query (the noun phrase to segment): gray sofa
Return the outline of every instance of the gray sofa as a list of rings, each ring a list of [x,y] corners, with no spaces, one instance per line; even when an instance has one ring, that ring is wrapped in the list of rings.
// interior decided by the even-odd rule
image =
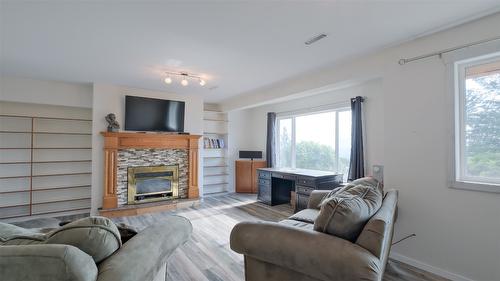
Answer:
[[[113,249],[110,256],[96,263],[95,257],[74,246],[54,243],[49,244],[42,240],[36,241],[41,234],[34,235],[29,229],[25,230],[26,235],[34,241],[23,239],[24,234],[17,235],[17,239],[6,239],[7,235],[12,235],[13,229],[19,232],[19,228],[5,224],[0,224],[0,238],[2,238],[0,245],[0,280],[5,281],[33,280],[38,281],[57,281],[61,280],[82,281],[110,281],[165,280],[167,259],[177,247],[188,240],[192,231],[191,223],[185,218],[177,216],[172,216],[161,223],[148,227],[134,236],[122,245],[119,240],[117,250]],[[97,236],[96,232],[104,230],[107,226],[101,226],[97,228],[86,230],[84,236],[92,238],[85,244],[99,243],[112,247],[112,237]],[[79,225],[71,228],[76,231],[57,238],[60,242],[70,235],[72,240],[79,234],[75,232],[88,226]],[[102,243],[95,240],[103,240],[108,239]],[[58,234],[51,234],[52,239]],[[8,245],[13,243],[22,245]]]
[[[246,222],[237,224],[232,231],[230,239],[230,245],[233,250],[244,255],[245,265],[245,277],[246,281],[269,280],[307,281],[330,280],[352,281],[357,280],[382,280],[392,241],[394,223],[396,218],[398,192],[393,190],[386,193],[381,206],[365,225],[357,239],[353,242],[336,237],[313,229],[314,222],[319,213],[319,204],[329,191],[313,191],[308,202],[308,209],[303,210],[289,218],[278,223],[268,222]]]

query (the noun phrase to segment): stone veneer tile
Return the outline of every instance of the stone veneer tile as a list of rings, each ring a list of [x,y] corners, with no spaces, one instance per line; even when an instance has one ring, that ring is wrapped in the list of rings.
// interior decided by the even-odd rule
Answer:
[[[117,187],[118,207],[127,204],[128,188],[128,167],[150,166],[171,165],[179,165],[179,198],[187,198],[188,192],[188,155],[187,150],[183,149],[119,149],[117,157]]]

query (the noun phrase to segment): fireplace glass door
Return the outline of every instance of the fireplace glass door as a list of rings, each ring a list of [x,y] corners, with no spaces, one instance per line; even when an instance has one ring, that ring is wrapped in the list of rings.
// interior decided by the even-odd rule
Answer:
[[[178,198],[178,165],[163,165],[161,166],[137,167],[128,167],[128,203],[131,204],[172,199]]]

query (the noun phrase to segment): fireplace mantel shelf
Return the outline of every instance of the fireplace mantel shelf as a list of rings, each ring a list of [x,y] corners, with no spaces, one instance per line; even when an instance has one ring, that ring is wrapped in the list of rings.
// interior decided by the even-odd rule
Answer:
[[[101,132],[105,139],[105,148],[108,147],[119,149],[128,148],[174,148],[187,149],[194,148],[198,149],[198,141],[201,137],[201,135],[185,135],[179,134],[157,133],[144,133],[122,132]]]
[[[198,152],[200,135],[166,134],[168,133],[145,133],[123,132],[100,132],[104,139],[104,177],[103,210],[119,208],[117,197],[117,160],[118,150],[123,149],[186,149],[188,152],[188,199],[195,199],[199,197],[198,180]]]

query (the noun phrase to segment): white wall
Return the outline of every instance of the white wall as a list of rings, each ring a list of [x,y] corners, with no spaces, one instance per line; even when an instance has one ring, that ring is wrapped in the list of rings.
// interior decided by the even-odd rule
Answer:
[[[0,79],[0,100],[5,101],[29,103],[81,107],[92,108],[92,84],[72,83],[54,81],[30,79],[26,78],[1,76]]]
[[[203,99],[198,96],[194,96],[180,95],[163,92],[138,89],[102,84],[94,84],[93,91],[93,129],[92,152],[93,161],[92,176],[92,212],[96,213],[98,208],[102,207],[103,185],[103,138],[99,132],[106,131],[107,123],[104,118],[109,113],[115,113],[118,121],[123,129],[124,124],[125,98],[126,95],[185,101],[186,105],[185,112],[185,131],[194,134],[202,135],[203,131]],[[199,170],[203,172],[201,155],[203,147],[200,139],[199,164]],[[200,171],[199,182],[200,188],[203,184],[203,179]]]
[[[500,36],[500,13],[489,17],[373,54],[365,56],[287,81],[249,95],[237,97],[222,104],[223,109],[230,110],[267,103],[316,88],[356,81],[364,81],[375,77],[380,79],[380,96],[370,98],[368,92],[367,108],[374,100],[378,109],[373,112],[380,124],[367,122],[370,138],[378,137],[374,145],[366,147],[373,163],[382,163],[385,167],[385,187],[400,189],[399,215],[396,227],[395,240],[413,232],[417,236],[392,247],[392,256],[455,280],[500,280],[500,194],[451,189],[448,185],[449,153],[452,144],[451,131],[452,125],[450,95],[448,90],[447,67],[437,56],[401,66],[397,63],[400,58],[416,56],[434,51],[485,39]],[[254,109],[253,113],[262,110],[257,119],[250,111],[230,113],[231,138],[230,145],[238,143],[242,147],[234,147],[232,151],[245,148],[262,148],[265,140],[260,132],[253,140],[254,131],[261,132],[264,109]],[[379,132],[383,132],[380,137],[372,133]]]

